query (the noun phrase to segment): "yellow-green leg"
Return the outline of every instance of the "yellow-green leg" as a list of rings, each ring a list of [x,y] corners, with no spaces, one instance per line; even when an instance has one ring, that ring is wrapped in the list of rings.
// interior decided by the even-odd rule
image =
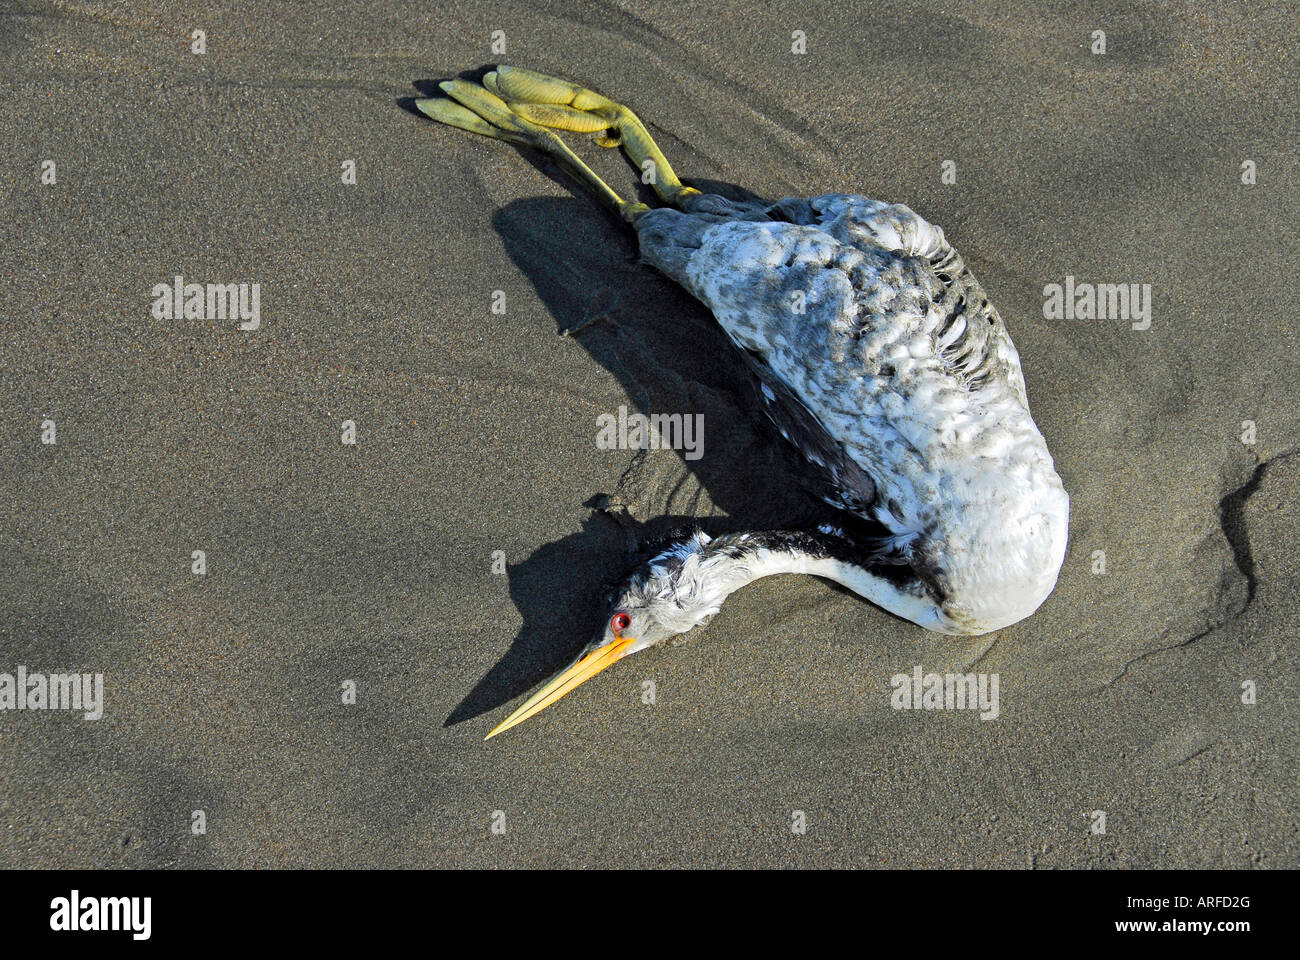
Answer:
[[[645,204],[625,201],[616,193],[553,133],[512,109],[507,103],[488,89],[466,80],[457,79],[439,84],[451,99],[432,98],[416,100],[415,106],[432,119],[458,128],[518,145],[528,146],[546,153],[572,176],[592,189],[599,198],[630,223],[649,209]]]
[[[533,123],[570,131],[604,134],[595,138],[604,147],[622,146],[628,155],[642,171],[660,198],[677,206],[686,198],[700,192],[682,184],[668,161],[642,122],[632,110],[597,93],[573,83],[521,68],[501,65],[484,77],[484,85],[504,101],[514,114]]]

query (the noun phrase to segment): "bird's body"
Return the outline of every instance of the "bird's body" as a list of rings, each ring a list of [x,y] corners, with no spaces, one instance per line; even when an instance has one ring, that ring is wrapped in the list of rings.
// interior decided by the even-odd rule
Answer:
[[[633,573],[610,604],[616,612],[599,638],[567,669],[497,729],[518,723],[616,659],[709,620],[729,593],[760,576],[789,572],[828,576],[900,616],[940,633],[975,634],[999,629],[1032,614],[1054,588],[1067,540],[1068,500],[1042,436],[1030,415],[1018,356],[1002,320],[943,232],[906,207],[847,194],[769,203],[733,201],[683,186],[632,111],[582,88],[526,71],[503,67],[484,78],[487,91],[460,80],[443,86],[458,101],[420,101],[420,108],[442,122],[545,149],[632,222],[644,258],[708,306],[754,376],[763,410],[807,461],[809,486],[845,519],[812,531],[782,531],[683,538]],[[657,192],[674,206],[655,209],[622,201],[555,137],[534,124],[600,133],[605,146],[620,143],[641,167],[654,166]]]
[[[980,634],[1027,616],[1050,592],[1063,556],[1068,501],[1042,436],[1029,414],[1018,355],[998,314],[943,233],[907,208],[846,194],[785,201],[757,212],[714,196],[701,195],[684,200],[683,210],[655,209],[635,221],[643,256],[706,304],[762,382],[761,403],[783,434],[802,452],[827,504],[885,527],[892,537],[863,546],[863,565],[902,561],[914,570],[917,586],[940,601],[944,618],[918,621],[943,632]]]

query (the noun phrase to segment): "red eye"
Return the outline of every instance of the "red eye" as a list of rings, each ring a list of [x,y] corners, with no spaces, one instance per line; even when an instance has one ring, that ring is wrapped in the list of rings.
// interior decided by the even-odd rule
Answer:
[[[630,626],[630,617],[625,613],[618,613],[611,618],[610,627],[616,635]]]

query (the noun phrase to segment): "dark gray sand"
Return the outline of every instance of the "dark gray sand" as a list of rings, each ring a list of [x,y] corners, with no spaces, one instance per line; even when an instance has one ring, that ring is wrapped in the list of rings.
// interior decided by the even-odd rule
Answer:
[[[0,866],[638,866],[1297,867],[1298,525],[1297,47],[1293,5],[863,4],[560,3],[241,4],[196,15],[185,4],[17,2],[0,11],[0,456],[0,670],[102,672],[106,705],[98,722],[63,712],[0,712]],[[484,734],[595,631],[603,586],[624,574],[628,543],[691,516],[717,531],[799,523],[804,509],[787,457],[739,397],[725,342],[700,305],[636,259],[630,234],[546,163],[410,114],[397,103],[417,87],[501,61],[590,84],[640,111],[683,176],[779,196],[851,191],[908,204],[946,229],[1002,310],[1022,356],[1032,407],[1072,499],[1071,545],[1056,592],[1033,618],[991,636],[960,640],[927,633],[817,579],[769,578],[734,596],[706,631],[623,662],[524,725],[484,744]],[[706,413],[705,458],[596,449],[596,417],[618,409]],[[914,668],[998,674],[1001,715],[890,709],[890,676]],[[181,274],[190,282],[261,283],[261,329],[242,332],[234,320],[155,320],[150,288]],[[1152,285],[1149,330],[1123,319],[1045,320],[1043,288],[1065,280]],[[619,189],[633,191],[636,172],[588,142],[580,149]],[[568,339],[556,332],[596,315],[605,318]],[[206,551],[207,575],[190,574],[191,551]],[[357,422],[357,446],[339,442],[346,419]],[[193,29],[205,30],[207,54],[190,52]],[[807,54],[790,52],[792,31],[807,33]]]

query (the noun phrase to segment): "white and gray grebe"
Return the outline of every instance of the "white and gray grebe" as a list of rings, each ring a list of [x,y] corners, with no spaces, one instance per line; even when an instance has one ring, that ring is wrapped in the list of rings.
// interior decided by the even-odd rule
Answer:
[[[620,659],[708,621],[732,592],[761,577],[785,572],[830,578],[898,616],[940,633],[977,635],[1005,627],[1032,614],[1053,590],[1066,551],[1069,502],[1044,439],[1030,415],[1019,358],[1000,316],[943,232],[906,207],[840,193],[768,203],[733,201],[683,185],[640,120],[626,107],[581,86],[523,69],[500,65],[478,84],[459,79],[441,84],[448,97],[418,100],[418,109],[439,122],[545,152],[635,228],[643,257],[709,307],[759,386],[755,396],[785,438],[802,453],[814,489],[844,520],[811,530],[736,533],[711,538],[700,532],[670,544],[636,569],[614,593],[604,627],[574,660],[491,732],[489,738],[523,721]],[[639,168],[654,170],[653,186],[666,208],[624,201],[548,128],[592,134],[602,146],[621,146]]]

